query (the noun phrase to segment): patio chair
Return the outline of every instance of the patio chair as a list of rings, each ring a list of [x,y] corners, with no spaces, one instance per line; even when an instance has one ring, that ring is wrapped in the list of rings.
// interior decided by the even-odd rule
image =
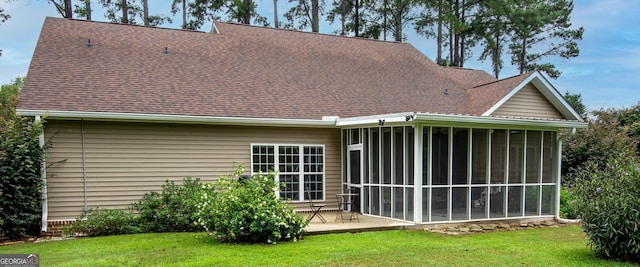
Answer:
[[[309,191],[310,190],[306,190],[307,197],[310,209],[311,209],[313,213],[310,219],[308,220],[311,221],[316,215],[320,219],[323,224],[327,222],[326,221],[324,217],[320,214],[321,209],[327,205],[325,204],[318,204],[313,202],[311,195]]]

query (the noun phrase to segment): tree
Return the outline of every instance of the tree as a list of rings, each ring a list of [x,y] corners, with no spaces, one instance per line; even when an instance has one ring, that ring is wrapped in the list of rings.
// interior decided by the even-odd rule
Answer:
[[[188,29],[187,24],[188,26],[187,17],[187,11],[188,13],[187,4],[187,0],[173,0],[171,7],[171,13],[174,15],[180,10],[182,11],[182,21],[183,21],[182,25],[182,29]],[[178,4],[183,4],[181,8],[182,9],[178,9]]]
[[[334,0],[332,3],[332,8],[327,14],[327,22],[334,23],[336,18],[340,18],[339,19],[341,23],[341,28],[339,34],[343,36],[346,35],[347,31],[346,26],[347,22],[347,18],[352,15],[353,6],[351,1],[339,0]]]
[[[227,1],[225,6],[226,8],[226,13],[229,19],[230,20],[238,23],[247,24],[251,24],[251,18],[255,16],[258,20],[262,21],[267,19],[263,17],[257,16],[256,10],[257,6],[253,0],[233,0],[231,1]]]
[[[414,25],[417,34],[425,36],[428,38],[436,37],[436,44],[437,48],[436,61],[437,65],[442,65],[443,61],[442,53],[444,36],[443,27],[444,17],[443,12],[444,0],[421,0],[418,5],[421,10]]]
[[[323,11],[320,8],[319,0],[289,0],[290,3],[296,2],[298,3],[283,15],[288,20],[287,28],[296,28],[302,30],[310,27],[312,32],[319,32],[319,17]],[[297,21],[298,26],[295,25]],[[324,6],[324,3],[321,4]]]
[[[384,29],[390,30],[393,34],[395,42],[401,42],[405,39],[403,33],[403,29],[408,23],[413,21],[417,16],[414,12],[417,4],[416,0],[390,0],[388,1],[383,1],[383,5],[377,9],[378,14],[383,20],[382,24]],[[390,14],[391,16],[390,22],[387,22],[387,14]]]
[[[24,86],[24,77],[18,77],[10,84],[5,84],[0,87],[0,129],[4,130],[7,126],[10,120],[16,119],[15,108],[17,104],[21,91]]]
[[[349,33],[353,33],[355,37],[358,37],[374,39],[380,39],[383,27],[383,26],[379,21],[381,20],[377,17],[376,6],[376,2],[373,0],[353,0],[335,0],[332,4],[333,8],[328,12],[327,19],[330,23],[334,23],[336,18],[339,18],[341,22],[341,26],[340,35],[346,35]]]
[[[48,0],[48,2],[54,5],[58,13],[64,18],[69,18],[69,19],[73,18],[73,11],[72,0]]]
[[[483,50],[479,58],[482,61],[490,58],[492,65],[492,70],[495,78],[499,79],[499,74],[504,65],[502,55],[507,44],[511,24],[508,20],[508,15],[510,12],[512,3],[510,1],[498,0],[487,0],[479,3],[478,8],[478,14],[471,23],[472,33],[477,35],[483,44]]]
[[[135,16],[137,15],[139,8],[134,5],[126,0],[98,0],[106,10],[105,17],[114,23],[135,24]],[[121,12],[120,16],[117,15],[117,12]]]
[[[4,9],[0,7],[0,24],[4,23],[6,21],[10,18],[10,15],[5,13],[5,11]],[[0,48],[0,56],[2,56],[2,51]]]
[[[422,10],[415,24],[417,33],[429,37],[436,37],[438,52],[436,62],[441,65],[464,67],[464,63],[471,55],[471,48],[475,46],[476,41],[478,38],[473,29],[471,23],[477,15],[479,0],[420,0],[420,5]],[[448,59],[443,58],[443,47],[448,45],[449,51]],[[446,41],[448,37],[448,44]]]
[[[15,110],[24,82],[24,78],[17,78],[13,83],[0,87],[0,211],[0,236],[11,239],[20,238],[26,236],[39,234],[39,227],[41,212],[40,177],[45,156],[44,148],[40,146],[39,137],[43,130],[42,123],[30,117],[20,117]]]
[[[143,24],[149,26],[157,26],[166,23],[171,23],[172,21],[170,18],[161,14],[149,16],[148,13],[148,7],[147,0],[141,0],[139,4],[137,0],[98,0],[106,10],[105,16],[113,23],[138,24],[136,18],[140,18]],[[116,14],[118,13],[122,14],[119,16]]]
[[[10,18],[10,15],[5,13],[5,11],[1,6],[0,9],[0,24],[5,22],[6,21]]]
[[[206,21],[218,20],[221,18],[219,14],[222,10],[225,4],[224,0],[195,0],[191,3],[189,3],[189,8],[190,6],[192,21],[190,19],[188,28],[193,29],[198,29],[203,26]]]
[[[92,15],[91,0],[81,0],[81,3],[82,1],[84,5],[77,5],[79,4],[74,5],[74,13],[76,13],[79,18],[84,18],[89,21],[93,20],[92,19]]]
[[[587,112],[588,112],[587,108],[583,103],[582,97],[581,94],[571,94],[567,91],[564,95],[565,100],[569,103],[574,110],[584,119],[588,118],[587,117]]]
[[[571,29],[570,15],[573,9],[573,0],[516,0],[508,15],[509,20],[512,24],[511,42],[509,49],[512,64],[516,66],[521,74],[536,70],[543,71],[553,78],[558,78],[561,74],[552,63],[539,63],[543,58],[551,56],[558,56],[564,59],[570,59],[579,55],[578,41],[582,39],[584,28]]]
[[[253,0],[195,0],[189,5],[191,12],[192,19],[189,23],[189,28],[194,29],[198,29],[203,26],[205,22],[209,21],[222,19],[221,14],[224,14],[227,20],[250,25],[253,18],[253,23],[268,26],[267,18],[257,13],[256,5]]]

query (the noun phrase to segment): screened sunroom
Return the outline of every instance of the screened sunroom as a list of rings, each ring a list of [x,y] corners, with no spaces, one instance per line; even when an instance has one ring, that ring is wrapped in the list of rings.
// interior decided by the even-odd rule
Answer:
[[[557,129],[552,128],[514,127],[496,126],[492,127],[475,124],[467,126],[463,124],[451,125],[414,122],[407,117],[407,123],[392,124],[388,126],[381,120],[377,126],[344,128],[342,132],[343,154],[343,189],[359,195],[356,207],[362,214],[391,218],[418,223],[428,223],[542,217],[555,215],[556,209],[557,186],[559,167],[560,143],[557,139]]]

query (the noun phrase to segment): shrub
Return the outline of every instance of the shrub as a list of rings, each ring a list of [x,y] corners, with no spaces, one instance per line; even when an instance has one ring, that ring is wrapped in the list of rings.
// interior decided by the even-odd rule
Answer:
[[[575,205],[576,201],[575,197],[568,187],[563,186],[561,187],[560,202],[560,215],[562,218],[571,219],[575,219],[577,218],[576,209]]]
[[[275,171],[267,174],[256,174],[252,178],[239,181],[238,176],[244,172],[242,164],[231,177],[220,177],[213,183],[208,183],[203,186],[209,191],[202,195],[199,202],[197,216],[198,222],[211,235],[221,240],[235,243],[240,242],[246,242],[275,243],[288,240],[297,241],[303,233],[303,229],[308,223],[290,207],[281,201],[274,191],[277,185],[275,181]]]
[[[141,229],[138,225],[136,217],[133,213],[127,210],[113,209],[101,209],[97,208],[89,211],[86,220],[77,219],[75,223],[63,229],[64,234],[68,235],[73,234],[83,234],[87,236],[101,236],[112,235],[129,234],[142,233]]]
[[[636,115],[640,113],[640,105],[627,109],[605,109],[592,112],[593,118],[588,120],[589,123],[588,128],[579,130],[574,134],[568,134],[564,136],[562,162],[562,177],[564,185],[573,183],[573,174],[583,168],[587,162],[591,161],[598,164],[601,169],[608,159],[613,157],[622,152],[631,157],[637,157],[636,152],[640,155],[640,148],[638,135],[640,137],[640,121]]]
[[[195,214],[197,201],[203,189],[199,178],[186,177],[183,181],[183,186],[176,185],[173,181],[167,180],[162,187],[162,193],[155,192],[145,193],[141,200],[132,204],[132,208],[138,212],[140,226],[144,232],[192,232],[202,230],[202,228],[197,224]]]
[[[599,168],[598,163],[590,162],[582,171],[578,172],[575,178],[575,186],[573,190],[576,200],[576,208],[583,221],[582,226],[590,241],[590,245],[599,257],[638,262],[640,262],[640,164],[631,157],[621,154],[605,162],[605,168]]]
[[[10,85],[3,85],[0,89],[0,237],[13,239],[40,234],[41,204],[41,176],[42,162],[45,157],[45,150],[39,146],[39,136],[42,132],[43,127],[41,122],[37,122],[32,118],[20,117],[15,112],[15,106],[18,102],[21,79]]]

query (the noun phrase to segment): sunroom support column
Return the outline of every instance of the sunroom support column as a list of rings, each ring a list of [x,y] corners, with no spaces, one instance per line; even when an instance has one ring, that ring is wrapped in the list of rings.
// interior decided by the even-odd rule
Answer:
[[[554,174],[554,178],[556,179],[556,190],[555,199],[555,211],[554,215],[558,218],[559,218],[560,212],[560,205],[561,183],[561,177],[562,145],[562,141],[556,131],[556,169]]]
[[[415,125],[414,128],[414,194],[414,221],[417,225],[422,223],[422,215],[423,211],[422,202],[423,204],[422,185],[423,175],[422,171],[423,153],[422,154],[423,148],[422,146],[423,142],[423,127],[420,125]]]

